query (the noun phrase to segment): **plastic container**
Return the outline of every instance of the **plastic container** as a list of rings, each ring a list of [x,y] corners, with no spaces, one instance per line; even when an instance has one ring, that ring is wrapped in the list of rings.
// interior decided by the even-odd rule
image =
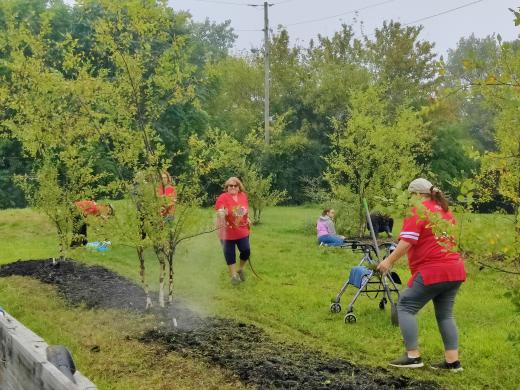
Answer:
[[[110,241],[96,241],[94,242],[90,242],[86,244],[87,249],[94,250],[98,252],[105,252],[109,250],[111,245]]]

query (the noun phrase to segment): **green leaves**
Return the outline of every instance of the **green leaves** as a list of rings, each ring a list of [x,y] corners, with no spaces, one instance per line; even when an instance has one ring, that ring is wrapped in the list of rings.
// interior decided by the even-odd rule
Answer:
[[[425,147],[423,139],[425,126],[418,114],[409,108],[404,106],[399,107],[397,115],[393,120],[393,114],[383,98],[383,91],[376,87],[371,87],[366,90],[353,91],[351,106],[351,116],[347,122],[334,121],[334,125],[337,132],[336,149],[325,158],[328,164],[326,177],[334,193],[339,195],[342,185],[361,198],[366,197],[370,205],[374,206],[377,197],[389,197],[392,189],[396,183],[408,182],[418,174],[419,168],[415,160],[415,152]],[[361,224],[364,219],[361,208],[357,220]],[[361,207],[360,201],[357,207]]]
[[[515,9],[508,8],[509,11],[513,13],[515,17],[515,22],[514,20],[515,26],[519,26],[520,24],[520,12],[518,11],[513,10]],[[518,8],[519,9],[520,11],[520,8]]]

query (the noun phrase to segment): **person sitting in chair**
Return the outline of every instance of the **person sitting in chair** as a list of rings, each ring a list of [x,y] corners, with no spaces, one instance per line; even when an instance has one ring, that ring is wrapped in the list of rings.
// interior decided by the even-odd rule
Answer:
[[[320,245],[335,246],[340,246],[344,243],[345,237],[337,234],[333,220],[335,214],[335,210],[327,208],[323,210],[322,215],[318,218],[317,223],[317,235],[318,241]]]
[[[388,238],[392,238],[392,232],[394,220],[391,216],[384,214],[380,212],[374,212],[370,214],[370,217],[376,238],[379,233],[386,233]],[[366,229],[369,229],[368,225]]]

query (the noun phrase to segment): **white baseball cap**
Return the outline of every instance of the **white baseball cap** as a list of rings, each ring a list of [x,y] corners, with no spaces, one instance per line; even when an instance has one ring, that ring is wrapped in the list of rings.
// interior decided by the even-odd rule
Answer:
[[[422,178],[417,178],[410,183],[408,187],[408,191],[412,193],[425,194],[430,194],[432,187],[434,187],[432,183],[426,179]]]

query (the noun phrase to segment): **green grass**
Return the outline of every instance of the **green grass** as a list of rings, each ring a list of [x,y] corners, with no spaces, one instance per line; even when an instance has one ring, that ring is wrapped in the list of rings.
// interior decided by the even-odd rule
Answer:
[[[113,310],[87,310],[83,308],[70,308],[58,297],[54,288],[28,278],[13,277],[4,279],[0,277],[0,294],[4,307],[13,315],[36,333],[44,337],[47,343],[65,345],[72,352],[77,368],[101,389],[184,389],[247,389],[230,374],[199,361],[183,358],[174,353],[169,353],[156,346],[146,345],[136,340],[134,336],[143,330],[150,327],[151,318]]]
[[[230,286],[220,246],[214,234],[195,238],[179,247],[175,267],[175,292],[195,308],[209,314],[217,314],[257,324],[279,340],[304,343],[361,364],[386,367],[386,362],[402,353],[403,349],[399,330],[391,325],[388,311],[379,311],[378,301],[362,296],[354,307],[359,322],[349,325],[343,323],[344,312],[334,315],[329,312],[329,304],[348,275],[351,267],[357,264],[359,255],[346,250],[318,247],[309,231],[319,211],[316,207],[278,207],[266,210],[261,225],[254,227],[251,237],[253,265],[262,279],[256,279],[249,270],[247,283],[235,288]],[[519,282],[517,277],[488,270],[479,270],[472,259],[467,260],[468,279],[458,296],[455,311],[460,333],[461,359],[466,370],[460,375],[437,374],[426,369],[405,373],[416,378],[434,380],[451,389],[516,389],[520,380],[520,348],[507,340],[511,333],[518,332],[520,316],[513,312],[513,305],[503,294]],[[53,257],[56,253],[52,229],[45,219],[30,210],[0,211],[0,235],[4,244],[0,262],[4,263],[19,259]],[[91,312],[80,309],[67,309],[51,295],[45,295],[40,305],[48,305],[46,326],[38,326],[40,318],[33,318],[22,309],[31,291],[26,290],[18,295],[6,295],[2,290],[12,282],[0,279],[2,306],[45,338],[68,345],[78,336],[73,319],[78,312],[86,318],[102,311]],[[468,247],[477,253],[484,242],[498,238],[510,246],[514,229],[503,216],[479,215],[471,217],[471,222],[464,225]],[[101,254],[78,250],[73,257],[86,263],[103,265],[135,280],[139,280],[137,262],[134,250],[114,244],[113,250]],[[433,309],[430,303],[419,315],[421,349],[426,362],[442,359],[442,345],[433,314]],[[84,369],[81,362],[77,365],[103,388],[126,388],[119,382],[121,374],[115,368],[103,376],[94,368]],[[148,253],[149,280],[156,289],[157,270],[155,257]],[[71,321],[72,326],[65,326],[69,320],[60,321],[64,330],[57,334],[49,330],[54,319],[62,315]],[[231,386],[220,371],[205,368],[216,384]],[[404,281],[410,276],[402,259],[396,270]],[[114,332],[108,321],[98,336],[98,342]],[[349,287],[342,299],[343,307],[350,301],[355,289]],[[76,353],[89,355],[88,348],[78,344]],[[158,374],[152,365],[141,368],[150,372],[150,378]],[[191,362],[194,372],[204,369],[196,362]],[[401,223],[396,223],[395,234]]]

